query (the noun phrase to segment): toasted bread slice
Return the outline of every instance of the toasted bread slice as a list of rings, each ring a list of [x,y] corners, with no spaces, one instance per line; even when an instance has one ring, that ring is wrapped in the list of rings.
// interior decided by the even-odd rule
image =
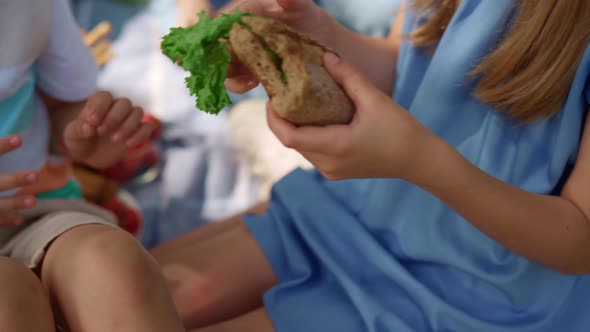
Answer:
[[[328,49],[316,42],[296,32],[283,24],[271,19],[255,16],[242,18],[244,25],[235,23],[229,35],[229,42],[238,59],[259,79],[270,97],[273,108],[281,117],[292,123],[299,125],[314,125],[347,124],[353,119],[354,107],[350,100],[341,88],[332,78],[323,66],[322,61],[322,56]],[[274,58],[273,53],[279,56],[280,60]]]

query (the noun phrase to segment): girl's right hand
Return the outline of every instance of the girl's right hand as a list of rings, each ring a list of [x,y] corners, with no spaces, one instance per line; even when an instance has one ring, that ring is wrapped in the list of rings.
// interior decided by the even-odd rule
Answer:
[[[10,196],[0,196],[0,227],[17,226],[22,223],[22,217],[16,213],[18,210],[31,208],[35,206],[36,202],[35,197],[31,195],[12,195]],[[32,184],[38,180],[38,173],[34,171],[26,171],[22,172],[9,174],[0,174],[0,192],[16,189]],[[2,155],[14,150],[21,146],[22,142],[21,137],[14,135],[0,138],[0,162]]]
[[[324,44],[330,46],[328,39],[330,35],[330,23],[332,21],[328,14],[315,4],[313,0],[243,0],[241,1],[233,1],[228,5],[221,9],[221,12],[233,12],[238,8],[240,11],[253,13],[258,15],[275,19],[282,22]],[[226,87],[231,91],[238,93],[243,93],[252,89],[258,85],[258,82],[252,74],[233,57],[227,74]]]

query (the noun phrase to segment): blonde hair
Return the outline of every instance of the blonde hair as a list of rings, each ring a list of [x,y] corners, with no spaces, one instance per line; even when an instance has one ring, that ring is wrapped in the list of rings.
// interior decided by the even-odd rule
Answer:
[[[497,47],[474,68],[469,77],[480,79],[473,95],[481,101],[491,105],[512,117],[527,123],[542,118],[549,118],[558,112],[567,97],[576,72],[590,39],[590,0],[513,0],[518,11],[509,33]],[[460,4],[460,0],[414,0],[414,9],[429,13],[429,19],[409,35],[412,41],[416,46],[433,47],[439,41],[452,17]]]

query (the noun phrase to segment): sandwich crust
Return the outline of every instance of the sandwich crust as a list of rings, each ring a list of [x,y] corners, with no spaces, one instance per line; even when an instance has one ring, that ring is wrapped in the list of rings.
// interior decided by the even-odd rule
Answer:
[[[296,32],[283,24],[271,19],[255,16],[243,17],[243,24],[235,24],[229,34],[229,41],[233,51],[241,62],[259,79],[269,96],[274,110],[283,118],[292,123],[299,125],[314,125],[347,124],[353,119],[354,107],[350,100],[341,88],[332,78],[323,66],[322,61],[322,56],[328,49],[317,42]],[[273,60],[268,47],[282,59],[280,66]]]

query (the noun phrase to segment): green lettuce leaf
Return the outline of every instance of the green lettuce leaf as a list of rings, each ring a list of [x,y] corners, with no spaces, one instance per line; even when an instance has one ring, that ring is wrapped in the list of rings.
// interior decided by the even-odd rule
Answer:
[[[241,19],[245,16],[251,16],[252,14],[237,11],[232,14],[223,14],[216,18],[210,18],[203,12],[199,13],[199,22],[187,28],[172,28],[164,38],[161,47],[162,51],[166,56],[189,72],[190,76],[185,79],[185,83],[191,94],[197,98],[196,107],[201,110],[213,114],[217,114],[226,106],[232,105],[224,84],[227,70],[231,61],[231,57],[226,40],[229,38],[229,32],[235,23],[243,24]]]

